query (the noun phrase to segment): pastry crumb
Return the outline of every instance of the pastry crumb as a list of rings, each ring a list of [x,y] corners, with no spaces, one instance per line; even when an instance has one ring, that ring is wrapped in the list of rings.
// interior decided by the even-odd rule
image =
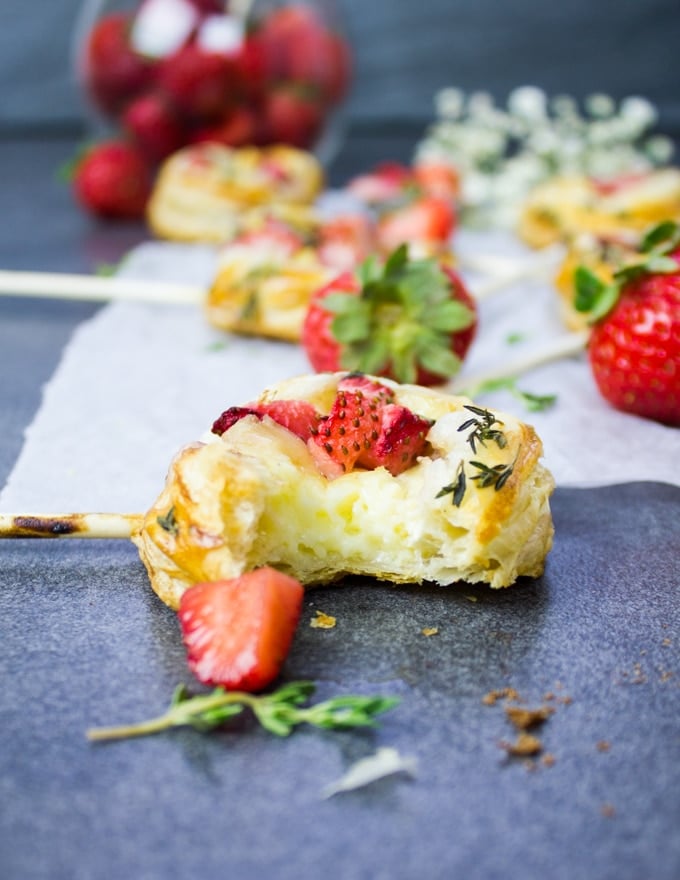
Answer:
[[[539,754],[543,748],[541,740],[537,737],[531,734],[525,732],[521,732],[513,743],[509,743],[505,741],[501,741],[500,746],[509,754],[513,756],[530,757]]]
[[[600,810],[601,815],[606,818],[612,818],[616,813],[615,807],[610,803],[607,802],[601,805]]]
[[[515,706],[509,706],[505,708],[506,715],[512,724],[519,730],[526,730],[532,727],[537,726],[547,720],[556,711],[551,707],[547,706],[543,706],[536,708],[526,708]]]
[[[482,697],[482,703],[485,705],[495,705],[498,701],[502,700],[519,701],[519,694],[514,688],[509,687],[492,690]]]
[[[611,746],[610,742],[606,740],[601,740],[596,743],[596,747],[599,752],[607,752],[610,750]]]
[[[315,628],[330,629],[335,627],[337,622],[335,617],[327,614],[319,610],[316,610],[315,615],[316,615],[310,622],[310,627]]]
[[[425,627],[421,629],[421,634],[427,637],[437,635],[439,632],[438,627]]]

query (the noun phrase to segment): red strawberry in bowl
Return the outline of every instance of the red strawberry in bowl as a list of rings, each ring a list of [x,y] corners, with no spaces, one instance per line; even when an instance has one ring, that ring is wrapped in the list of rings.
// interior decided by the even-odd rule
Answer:
[[[390,377],[399,381],[430,385],[443,383],[456,374],[475,334],[477,322],[475,303],[457,274],[434,259],[409,260],[407,246],[401,246],[381,265],[375,260],[366,261],[357,272],[342,274],[314,295],[306,315],[302,332],[302,342],[311,365],[317,372],[349,369]]]
[[[619,269],[611,284],[607,284],[582,266],[576,272],[576,309],[590,313],[594,322],[588,344],[588,358],[598,390],[610,404],[618,409],[670,425],[680,426],[680,226],[670,220],[652,229],[641,243],[641,260]]]
[[[318,93],[306,86],[302,86],[295,83],[282,83],[270,89],[263,102],[263,125],[267,140],[273,143],[285,143],[301,148],[310,148],[320,133],[325,119],[325,110],[319,98]]]
[[[185,130],[165,99],[158,94],[148,93],[137,97],[129,104],[122,117],[123,129],[152,162],[157,162],[167,157],[182,145],[186,137]]]
[[[154,65],[148,58],[135,51],[131,43],[132,16],[126,13],[110,13],[98,21],[89,35],[81,62],[83,76],[90,94],[99,109],[106,113],[115,113],[121,110],[131,98],[137,95],[151,83]]]
[[[236,55],[204,49],[195,43],[190,43],[164,59],[159,68],[158,77],[159,88],[176,109],[189,119],[206,120],[219,118],[235,97],[237,77],[236,68]]]

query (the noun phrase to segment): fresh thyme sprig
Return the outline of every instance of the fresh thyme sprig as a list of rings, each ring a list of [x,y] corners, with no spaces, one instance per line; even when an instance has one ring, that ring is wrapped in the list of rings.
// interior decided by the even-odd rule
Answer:
[[[478,469],[479,473],[473,475],[470,479],[479,481],[480,488],[487,488],[493,486],[496,491],[499,491],[506,483],[513,471],[514,467],[514,462],[511,464],[501,464],[491,467],[479,461],[471,460],[470,464]]]
[[[278,736],[288,736],[298,725],[307,724],[321,729],[338,730],[376,726],[376,717],[399,704],[397,697],[350,695],[336,697],[308,706],[302,705],[315,693],[315,685],[307,680],[287,684],[270,694],[257,695],[218,688],[205,695],[190,696],[183,684],[176,688],[168,710],[162,715],[143,722],[124,726],[94,728],[87,731],[87,738],[94,741],[122,739],[150,735],[175,727],[188,726],[202,732],[209,732],[248,708],[263,728]]]
[[[439,498],[452,493],[452,504],[459,508],[465,495],[467,485],[464,467],[464,463],[461,459],[457,469],[455,478],[453,482],[445,486],[439,491],[435,497]]]
[[[494,441],[499,448],[505,448],[507,441],[502,431],[492,426],[497,425],[503,426],[503,422],[497,419],[493,413],[488,410],[472,405],[467,405],[463,407],[479,418],[471,418],[465,421],[458,429],[459,433],[473,426],[473,429],[467,438],[473,452],[477,452],[476,445],[478,441],[482,446],[486,446],[486,441]]]
[[[477,481],[480,488],[487,488],[492,487],[497,491],[501,490],[511,475],[514,469],[515,460],[509,464],[499,464],[492,467],[472,459],[469,464],[478,469],[479,473],[472,475],[471,479]],[[452,494],[452,504],[459,508],[465,496],[467,485],[467,476],[465,470],[465,464],[462,459],[458,466],[454,480],[440,489],[435,498],[439,498],[449,494]]]
[[[506,391],[522,403],[529,412],[536,412],[543,411],[554,405],[557,400],[557,394],[549,394],[541,395],[521,389],[518,385],[515,377],[500,377],[478,383],[474,388],[462,392],[465,396],[474,398],[479,396],[497,391]]]

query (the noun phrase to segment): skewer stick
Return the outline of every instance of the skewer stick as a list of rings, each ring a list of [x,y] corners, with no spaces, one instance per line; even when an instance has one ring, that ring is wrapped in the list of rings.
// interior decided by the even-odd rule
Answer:
[[[107,301],[111,300],[200,305],[207,291],[196,285],[140,279],[132,279],[115,276],[107,277],[93,275],[21,271],[0,270],[0,293],[18,296],[31,296],[90,301]]]
[[[526,259],[505,258],[488,255],[470,256],[461,258],[461,267],[465,270],[487,273],[491,277],[474,285],[473,294],[476,300],[481,301],[510,286],[523,281],[536,280],[548,280],[552,278],[560,261],[564,258],[564,249],[560,245],[548,248]]]
[[[8,270],[0,270],[0,294],[88,301],[132,301],[162,304],[201,305],[207,294],[207,290],[199,285],[146,279],[135,279],[113,276]],[[549,278],[555,269],[558,253],[556,249],[549,248],[534,257],[521,261],[491,256],[466,257],[461,260],[462,268],[491,274],[489,279],[478,283],[473,291],[476,300],[481,301],[515,283],[536,278]]]
[[[78,538],[129,539],[134,531],[142,525],[143,514],[101,513],[31,514],[0,513],[0,538]]]
[[[473,397],[485,384],[503,379],[511,379],[542,365],[554,361],[580,354],[584,349],[589,336],[589,331],[582,331],[564,334],[556,339],[551,340],[543,346],[524,356],[495,370],[471,376],[457,376],[448,386],[448,390],[459,393],[464,392],[469,396]]]

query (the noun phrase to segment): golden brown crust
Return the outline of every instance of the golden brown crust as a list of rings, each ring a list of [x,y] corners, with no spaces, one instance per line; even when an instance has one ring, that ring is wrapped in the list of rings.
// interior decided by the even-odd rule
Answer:
[[[680,217],[680,169],[665,168],[652,171],[609,192],[605,191],[589,178],[581,176],[569,176],[553,178],[535,188],[524,206],[518,226],[518,234],[530,246],[540,248],[561,241],[569,241],[584,232],[599,236],[615,235],[628,230],[642,230],[662,220]]]
[[[183,148],[170,156],[162,165],[148,205],[147,220],[154,234],[161,238],[180,241],[218,243],[228,240],[241,228],[249,225],[248,212],[258,213],[265,205],[268,212],[288,220],[304,222],[304,208],[315,200],[323,187],[323,171],[313,154],[287,146],[229,148],[215,143],[204,143]],[[269,169],[276,167],[278,173],[272,174]]]
[[[309,585],[331,581],[350,572],[396,583],[434,582],[448,584],[461,580],[505,587],[522,575],[539,576],[552,541],[553,528],[548,504],[554,481],[539,461],[543,447],[532,428],[500,412],[491,414],[503,435],[503,445],[490,440],[470,445],[470,429],[458,430],[472,415],[468,400],[415,386],[401,386],[384,381],[395,389],[396,401],[436,421],[428,436],[433,454],[395,478],[382,468],[370,471],[356,470],[330,481],[320,474],[304,442],[271,420],[249,416],[236,423],[223,437],[182,449],[173,462],[163,491],[133,538],[149,573],[153,588],[164,602],[175,608],[184,589],[198,581],[232,577],[257,566],[271,564]],[[303,399],[312,402],[320,412],[328,412],[341,374],[323,374],[292,379],[266,391],[261,399]],[[474,462],[509,471],[499,485],[482,485]],[[468,483],[460,503],[454,505],[452,486],[463,468]]]

